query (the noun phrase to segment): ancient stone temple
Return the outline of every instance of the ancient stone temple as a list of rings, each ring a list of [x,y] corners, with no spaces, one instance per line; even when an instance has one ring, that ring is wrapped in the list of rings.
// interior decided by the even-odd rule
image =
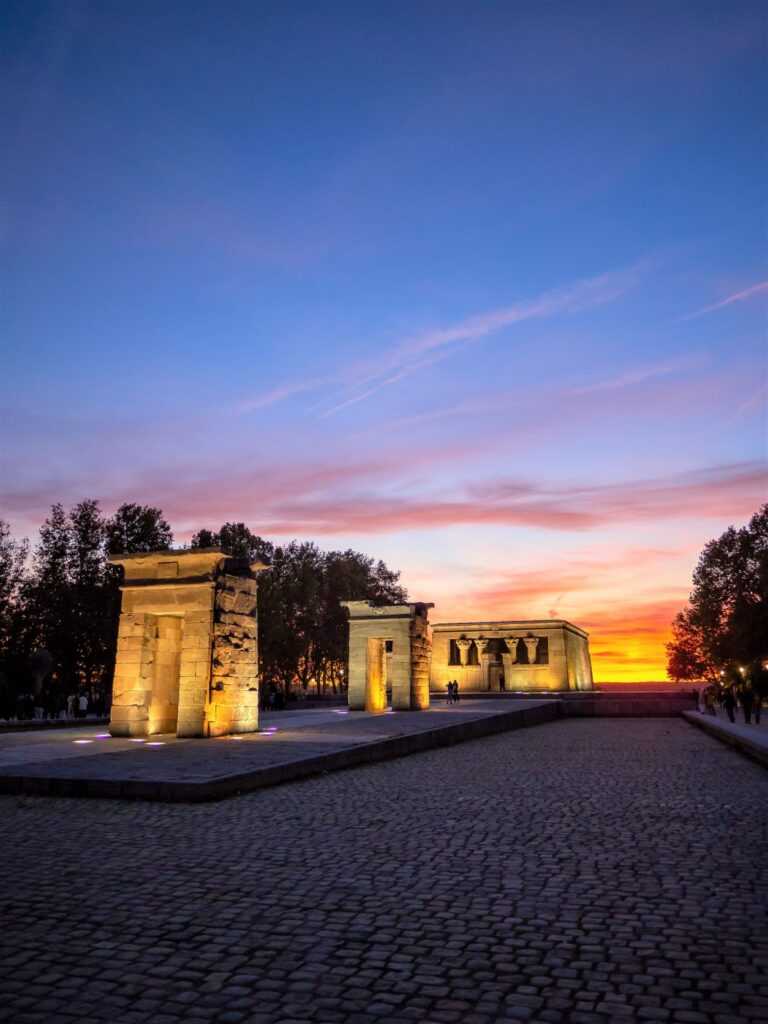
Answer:
[[[434,605],[421,603],[376,607],[366,600],[341,602],[347,609],[349,617],[348,701],[350,709],[380,712],[386,710],[389,690],[392,708],[396,710],[416,710],[429,708],[430,638],[427,612]]]
[[[115,556],[109,560],[124,571],[110,727],[112,736],[144,737],[161,733],[174,733],[181,737],[202,737],[254,731],[258,728],[257,573],[266,567],[262,563],[230,558],[219,549],[193,549]]]
[[[461,692],[483,691],[592,690],[593,683],[588,634],[578,627],[564,620],[502,621],[479,621],[435,624],[432,628],[433,646],[431,669],[431,690],[444,692],[449,681],[458,680]]]

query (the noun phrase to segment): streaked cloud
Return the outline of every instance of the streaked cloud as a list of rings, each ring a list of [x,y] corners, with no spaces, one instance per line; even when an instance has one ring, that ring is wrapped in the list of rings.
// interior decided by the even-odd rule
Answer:
[[[632,267],[581,280],[565,287],[548,291],[530,300],[478,314],[450,325],[418,333],[405,338],[386,349],[374,360],[361,361],[349,368],[323,378],[306,378],[287,383],[243,399],[238,405],[239,412],[250,412],[325,385],[335,385],[338,390],[337,399],[320,412],[321,417],[329,417],[430,366],[459,347],[480,341],[507,328],[529,320],[576,314],[617,300],[638,283],[645,264],[639,263]]]
[[[768,281],[763,281],[733,294],[719,301],[680,318],[683,321],[691,320],[734,304],[748,300],[764,293],[768,292]]]

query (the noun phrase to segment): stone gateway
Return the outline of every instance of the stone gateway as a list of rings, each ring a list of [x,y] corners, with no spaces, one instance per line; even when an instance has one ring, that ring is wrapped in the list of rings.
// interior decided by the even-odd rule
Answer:
[[[267,567],[263,563],[231,558],[217,548],[155,552],[111,557],[110,561],[124,569],[110,727],[112,736],[145,737],[162,733],[175,733],[180,737],[205,737],[257,731],[259,706],[256,574]]]
[[[385,711],[387,704],[387,691],[391,689],[391,705],[394,710],[418,710],[429,708],[429,681],[430,643],[428,623],[428,611],[432,604],[418,603],[377,607],[366,601],[342,601],[349,615],[348,699],[350,710]]]

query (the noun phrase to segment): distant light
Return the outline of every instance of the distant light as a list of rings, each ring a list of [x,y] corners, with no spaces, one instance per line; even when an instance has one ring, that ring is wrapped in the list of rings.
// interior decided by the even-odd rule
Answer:
[[[112,738],[110,733],[104,733],[100,734],[96,734],[96,739],[110,739]]]
[[[128,741],[138,743],[145,743],[146,741],[142,738],[132,738]]]
[[[91,739],[77,739],[73,741],[73,743],[78,744],[89,744],[93,742],[93,740]]]
[[[153,746],[153,747],[166,745],[164,741],[152,741],[145,744],[148,746]]]

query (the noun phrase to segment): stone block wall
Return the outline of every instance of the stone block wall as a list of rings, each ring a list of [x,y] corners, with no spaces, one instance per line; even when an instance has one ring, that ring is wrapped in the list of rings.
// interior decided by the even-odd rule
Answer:
[[[214,614],[211,701],[208,711],[209,735],[254,731],[258,728],[259,697],[258,682],[257,598],[255,579],[225,573],[217,583]]]

